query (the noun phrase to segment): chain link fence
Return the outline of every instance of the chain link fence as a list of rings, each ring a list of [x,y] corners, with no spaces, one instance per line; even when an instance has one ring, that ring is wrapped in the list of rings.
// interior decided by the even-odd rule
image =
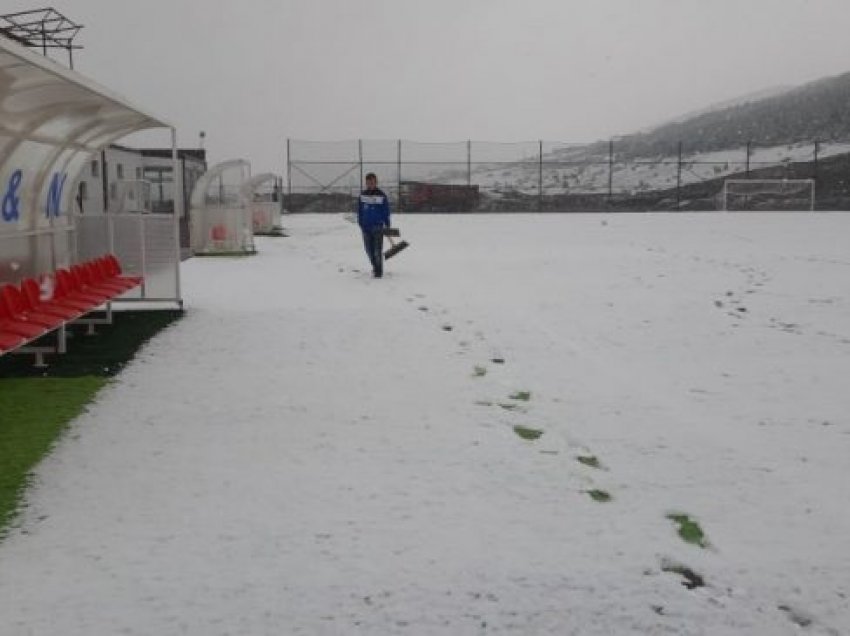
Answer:
[[[433,143],[398,140],[356,140],[323,142],[287,140],[287,210],[291,212],[339,212],[353,209],[365,174],[374,172],[382,189],[390,196],[395,212],[484,212],[665,211],[716,210],[726,179],[814,179],[816,183],[815,209],[850,210],[850,141],[806,141],[767,148],[750,141],[738,149],[704,152],[689,150],[687,143],[678,143],[659,156],[635,156],[618,149],[617,141],[577,144],[544,141],[508,143],[470,141]]]

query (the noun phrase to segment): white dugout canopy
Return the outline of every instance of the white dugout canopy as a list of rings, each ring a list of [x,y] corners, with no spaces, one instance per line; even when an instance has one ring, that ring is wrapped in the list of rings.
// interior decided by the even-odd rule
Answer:
[[[214,165],[198,179],[191,196],[192,247],[195,254],[248,254],[256,252],[250,205],[246,199],[246,183],[250,182],[251,165],[248,161],[241,159],[234,159]]]
[[[179,174],[177,168],[176,131],[170,123],[130,104],[123,98],[83,76],[4,37],[0,37],[0,282],[12,282],[23,276],[40,274],[68,264],[77,258],[73,206],[75,195],[73,188],[87,162],[109,144],[131,133],[152,128],[169,128],[171,132],[175,176]],[[181,197],[175,197],[175,207],[180,205]],[[176,224],[180,209],[173,214]]]

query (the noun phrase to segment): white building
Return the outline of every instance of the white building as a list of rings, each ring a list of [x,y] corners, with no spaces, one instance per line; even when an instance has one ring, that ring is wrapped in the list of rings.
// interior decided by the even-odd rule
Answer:
[[[174,209],[173,178],[171,149],[135,149],[113,144],[90,161],[83,170],[75,187],[76,212],[83,215],[103,214],[106,210],[118,212],[120,182],[137,181],[148,181],[151,185],[151,212],[171,213]],[[178,160],[182,173],[183,217],[180,221],[182,247],[189,247],[189,200],[196,181],[207,169],[205,151],[201,149],[180,149],[178,153]]]

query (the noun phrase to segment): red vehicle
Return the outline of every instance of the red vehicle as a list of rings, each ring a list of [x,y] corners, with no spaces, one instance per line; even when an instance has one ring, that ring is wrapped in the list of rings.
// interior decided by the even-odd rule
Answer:
[[[480,197],[478,185],[460,185],[406,181],[402,181],[400,185],[401,189],[401,206],[404,212],[462,212],[476,210],[479,204]]]

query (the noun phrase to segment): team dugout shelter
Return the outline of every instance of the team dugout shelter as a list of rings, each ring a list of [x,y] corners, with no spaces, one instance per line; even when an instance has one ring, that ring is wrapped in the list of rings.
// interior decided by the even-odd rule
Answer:
[[[245,159],[232,159],[212,166],[197,180],[191,196],[190,207],[192,247],[194,255],[240,255],[256,253],[252,210],[246,188],[250,190],[251,164]]]
[[[84,166],[110,144],[134,132],[157,128],[170,130],[175,193],[180,191],[176,130],[170,123],[128,103],[122,98],[85,77],[6,38],[0,37],[0,293],[0,355],[20,347],[22,337],[27,345],[35,339],[35,330],[19,325],[29,321],[24,313],[41,316],[42,327],[50,326],[44,315],[62,315],[58,294],[77,294],[81,302],[64,301],[66,320],[54,328],[59,334],[59,348],[64,347],[64,326],[71,320],[79,319],[85,306],[111,308],[112,301],[175,303],[182,307],[180,283],[179,219],[182,212],[182,197],[174,196],[174,213],[154,214],[140,206],[117,206],[100,214],[83,214],[75,202],[76,186]],[[38,292],[27,297],[24,283],[39,285]],[[143,187],[128,184],[127,192],[143,192]]]

